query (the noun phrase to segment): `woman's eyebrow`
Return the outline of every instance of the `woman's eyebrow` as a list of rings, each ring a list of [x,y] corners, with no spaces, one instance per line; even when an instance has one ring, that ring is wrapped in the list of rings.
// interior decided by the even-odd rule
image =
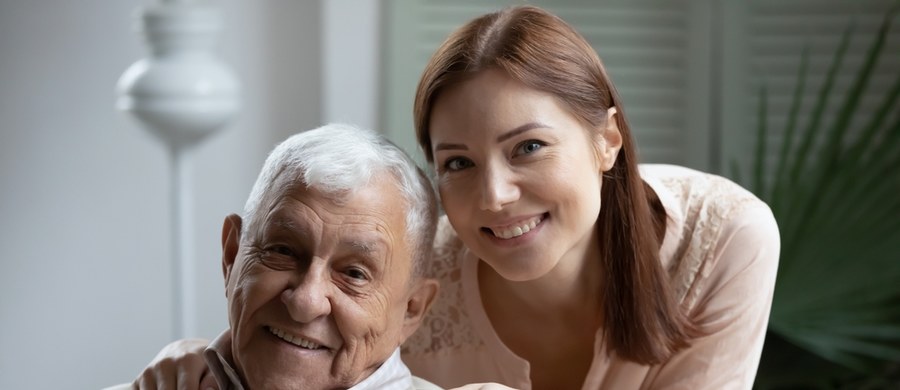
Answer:
[[[551,126],[538,122],[530,122],[519,126],[511,130],[501,134],[497,137],[496,142],[500,143],[520,134],[537,128],[548,128]]]
[[[468,150],[468,147],[466,145],[462,144],[442,143],[440,143],[435,146],[435,151],[446,150]]]
[[[519,126],[498,136],[496,140],[497,144],[503,142],[519,134],[538,128],[550,128],[551,126],[538,122],[530,122]],[[435,151],[446,150],[468,150],[467,146],[463,144],[445,143],[440,143],[435,146]]]

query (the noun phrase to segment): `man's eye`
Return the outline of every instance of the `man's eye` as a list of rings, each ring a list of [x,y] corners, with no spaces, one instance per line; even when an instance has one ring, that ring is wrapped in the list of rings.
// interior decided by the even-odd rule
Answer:
[[[300,259],[296,252],[289,246],[281,245],[271,245],[263,247],[259,254],[258,259],[261,265],[274,270],[284,271],[285,270],[291,270],[296,268]]]
[[[294,256],[294,253],[292,249],[286,246],[281,245],[277,245],[269,248],[269,251],[280,255],[289,256]]]
[[[444,165],[445,169],[449,171],[457,171],[469,168],[474,165],[471,160],[461,157],[455,157],[447,160]]]
[[[364,281],[368,280],[368,277],[366,273],[362,270],[358,268],[350,268],[345,271],[346,275],[351,278],[360,281]]]
[[[518,145],[515,151],[515,155],[531,154],[535,152],[541,148],[546,145],[544,143],[536,140],[529,140],[525,141]]]

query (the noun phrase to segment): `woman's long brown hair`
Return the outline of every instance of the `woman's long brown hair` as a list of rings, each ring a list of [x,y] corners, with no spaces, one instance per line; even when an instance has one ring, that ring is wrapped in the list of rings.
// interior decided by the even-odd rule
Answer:
[[[433,104],[442,90],[460,83],[489,68],[499,69],[532,88],[553,94],[578,118],[592,130],[605,125],[607,110],[615,105],[618,113],[615,117],[623,139],[622,147],[614,166],[604,174],[601,198],[602,206],[597,222],[598,226],[602,268],[603,326],[608,347],[622,357],[643,364],[659,364],[687,345],[694,330],[680,308],[658,256],[666,221],[665,211],[656,195],[640,178],[635,147],[622,102],[596,53],[583,37],[561,19],[537,7],[520,5],[476,18],[452,33],[431,58],[419,83],[414,104],[414,119],[418,141],[429,162],[433,164],[429,124]]]

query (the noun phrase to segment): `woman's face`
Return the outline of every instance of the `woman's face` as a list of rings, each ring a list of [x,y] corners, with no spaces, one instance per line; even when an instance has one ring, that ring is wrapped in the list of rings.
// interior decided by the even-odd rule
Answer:
[[[505,278],[514,281],[533,280],[545,275],[563,261],[580,262],[588,256],[597,256],[596,222],[601,205],[601,173],[611,168],[622,141],[610,108],[608,124],[601,128],[587,128],[553,95],[530,88],[498,70],[487,70],[464,82],[443,91],[434,104],[430,121],[430,133],[441,201],[451,223],[467,247]]]

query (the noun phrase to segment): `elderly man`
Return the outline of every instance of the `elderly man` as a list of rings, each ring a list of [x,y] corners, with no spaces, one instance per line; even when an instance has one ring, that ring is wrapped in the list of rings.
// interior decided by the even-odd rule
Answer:
[[[416,330],[437,293],[437,281],[421,276],[421,264],[429,256],[436,226],[436,202],[426,178],[401,150],[374,133],[347,126],[330,125],[295,135],[276,147],[267,159],[244,208],[243,217],[231,215],[225,219],[222,235],[223,257],[222,263],[228,304],[230,329],[211,343],[204,356],[221,389],[433,389],[438,387],[412,376],[400,359],[399,346]],[[134,383],[143,388],[166,387],[151,375],[145,375]]]

